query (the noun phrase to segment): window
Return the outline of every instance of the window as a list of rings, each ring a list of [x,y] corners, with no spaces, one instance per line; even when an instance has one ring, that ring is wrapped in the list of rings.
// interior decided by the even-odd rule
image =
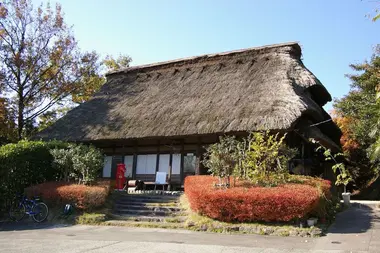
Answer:
[[[156,170],[156,163],[157,155],[155,154],[151,154],[149,155],[138,155],[137,158],[136,174],[155,174]]]
[[[159,161],[159,170],[157,171],[163,172],[167,172],[169,175],[169,170],[170,154],[160,154]],[[181,162],[181,155],[179,154],[173,154],[172,161],[172,174],[180,174]]]
[[[169,173],[169,166],[170,154],[160,154],[159,161],[159,170],[157,170],[161,172],[165,172]]]
[[[181,154],[173,154],[172,157],[173,155],[172,162],[172,174],[180,174],[181,164]]]
[[[128,155],[130,156],[125,156],[124,159],[124,163],[126,167],[125,177],[127,177],[132,178],[133,164],[133,155]]]
[[[111,176],[112,160],[112,156],[105,156],[104,159],[104,164],[102,176],[106,178],[110,178]]]
[[[196,165],[196,161],[197,157],[192,153],[187,153],[184,157],[184,175],[194,175],[195,173]]]

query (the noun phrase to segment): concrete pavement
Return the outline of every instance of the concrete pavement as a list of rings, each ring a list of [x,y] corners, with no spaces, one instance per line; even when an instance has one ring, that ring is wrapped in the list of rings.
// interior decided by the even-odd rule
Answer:
[[[375,209],[360,207],[362,208],[351,208],[339,214],[335,224],[330,228],[329,235],[319,238],[282,237],[254,235],[234,235],[205,233],[182,230],[152,229],[120,227],[90,226],[53,226],[46,224],[6,224],[0,225],[0,252],[113,252],[169,252],[173,253],[180,252],[208,252],[212,253],[227,252],[259,252],[263,253],[274,252],[282,253],[289,252],[330,253],[353,252],[371,253],[380,252],[380,229],[379,212]]]
[[[33,229],[23,230],[19,227],[17,230],[0,232],[0,252],[169,252],[211,252],[298,252],[290,250],[296,249],[305,249],[301,252],[306,252],[315,244],[314,240],[309,238],[291,237],[287,238],[270,236],[250,235],[234,235],[203,233],[180,230],[154,229],[121,227],[89,226],[50,227],[40,228],[37,226]]]

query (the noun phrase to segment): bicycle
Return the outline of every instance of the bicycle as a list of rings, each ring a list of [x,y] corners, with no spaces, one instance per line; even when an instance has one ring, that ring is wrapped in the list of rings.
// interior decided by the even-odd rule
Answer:
[[[16,201],[12,201],[11,205],[9,209],[9,216],[12,220],[16,221],[20,221],[24,218],[26,214],[32,217],[34,221],[39,223],[44,221],[47,217],[49,212],[47,205],[41,201],[38,197],[34,197],[33,199],[29,199],[25,196],[20,196],[22,200]]]

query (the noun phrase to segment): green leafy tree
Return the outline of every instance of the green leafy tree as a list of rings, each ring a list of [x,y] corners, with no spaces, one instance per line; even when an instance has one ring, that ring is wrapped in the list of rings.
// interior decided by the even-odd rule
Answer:
[[[379,163],[380,161],[380,117],[378,114],[377,116],[377,121],[369,135],[371,138],[375,139],[375,141],[369,148],[369,153],[371,161],[375,163]],[[374,67],[375,71],[371,71],[374,77],[374,79],[377,79],[376,94],[376,101],[378,105],[378,109],[380,109],[380,83],[378,79],[380,79],[380,72],[378,64],[377,63],[377,68],[375,65]],[[379,9],[376,9],[375,12],[376,14],[373,16],[372,21],[375,22],[380,19],[380,16]],[[377,56],[375,55],[374,57],[378,57],[379,47],[378,47],[376,51],[377,51]]]
[[[75,146],[71,146],[70,151],[72,155],[73,170],[77,173],[79,181],[85,184],[93,182],[99,175],[101,171],[103,164],[103,157],[102,153],[98,149],[93,146],[88,146],[81,144]]]
[[[63,180],[65,181],[69,181],[69,175],[73,173],[74,173],[73,167],[73,163],[72,159],[73,155],[70,149],[71,148],[73,148],[73,144],[69,144],[67,148],[55,148],[50,150],[50,154],[51,154],[53,158],[52,167],[58,171],[60,171],[60,175],[63,175]]]
[[[25,138],[23,130],[27,122],[33,122],[36,118],[66,99],[81,100],[77,97],[82,97],[99,88],[90,81],[97,74],[100,66],[96,52],[82,53],[79,48],[70,28],[65,22],[59,3],[53,8],[48,4],[33,8],[31,0],[8,0],[1,3],[0,8],[0,86],[6,94],[15,110],[17,118],[17,139]]]
[[[288,174],[287,162],[296,155],[297,151],[286,146],[284,142],[286,135],[280,137],[279,134],[273,135],[267,131],[265,132],[256,132],[251,134],[250,138],[251,138],[247,153],[246,158],[243,162],[248,169],[247,179],[259,185],[272,186],[286,182]]]
[[[335,109],[340,116],[352,119],[347,127],[351,136],[350,137],[358,143],[361,149],[362,156],[356,157],[356,162],[363,164],[367,164],[369,169],[378,165],[379,154],[378,151],[379,136],[380,118],[380,105],[378,101],[377,102],[380,80],[380,59],[379,50],[376,50],[370,61],[359,64],[355,64],[349,65],[360,74],[348,75],[348,76],[352,82],[351,84],[351,88],[348,94],[342,98],[335,101],[334,105]],[[372,164],[370,162],[369,158],[371,158]]]
[[[70,144],[65,147],[59,147],[49,150],[54,159],[53,162],[53,167],[63,175],[63,178],[66,182],[70,179],[76,179],[79,183],[83,183],[85,184],[93,182],[99,175],[103,165],[103,157],[102,153],[98,149],[93,146],[89,146],[81,144]]]
[[[369,152],[369,156],[370,160],[374,163],[379,163],[380,161],[380,117],[378,114],[377,117],[377,121],[369,134],[369,137],[375,140],[370,146],[368,150]],[[374,80],[378,79],[380,79],[380,73],[379,68],[375,63],[372,70],[373,71],[369,70],[372,74]],[[375,14],[373,15],[369,15],[367,16],[371,17],[373,22],[377,22],[380,18],[380,14],[378,8],[375,9]],[[379,105],[380,103],[380,82],[377,80],[376,91],[376,96],[377,104]],[[374,58],[378,57],[379,47],[376,49],[377,54],[375,54],[373,58]],[[379,1],[375,1],[378,3],[379,5]],[[380,106],[377,108],[380,109]],[[372,58],[372,62],[374,62],[373,60]]]
[[[220,137],[219,142],[211,145],[207,149],[204,158],[202,162],[208,169],[209,167],[209,172],[214,176],[218,176],[222,180],[226,180],[226,183],[219,182],[228,187],[230,186],[230,178],[233,174],[238,160],[238,152],[237,147],[238,141],[232,136],[223,136],[225,137]]]

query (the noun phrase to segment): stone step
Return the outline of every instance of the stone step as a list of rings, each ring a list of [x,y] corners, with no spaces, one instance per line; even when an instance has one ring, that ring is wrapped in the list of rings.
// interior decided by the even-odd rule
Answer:
[[[139,227],[158,228],[168,228],[177,229],[182,228],[185,226],[181,223],[177,223],[159,222],[150,222],[138,221],[118,220],[109,220],[105,222],[106,225],[117,226],[122,226]]]
[[[128,189],[128,192],[120,192],[122,193],[126,193],[130,195],[154,195],[175,196],[179,196],[183,194],[183,191],[171,191],[153,190],[140,190]]]
[[[184,209],[177,206],[162,206],[154,205],[142,204],[140,203],[136,205],[134,204],[115,204],[114,208],[117,210],[121,209],[138,210],[143,210],[158,211],[173,212],[177,212],[184,211]]]
[[[175,200],[179,199],[179,196],[173,196],[163,195],[159,195],[141,194],[121,194],[117,196],[117,198],[130,199],[160,199]]]
[[[132,203],[152,203],[161,204],[165,203],[176,204],[180,203],[178,199],[167,199],[157,198],[159,199],[151,198],[119,198],[115,200],[115,203],[125,204]]]
[[[179,212],[161,211],[143,210],[139,210],[121,209],[116,209],[115,208],[114,213],[123,215],[125,214],[129,215],[150,216],[157,216],[170,217],[177,216],[182,213],[180,212]]]
[[[122,215],[115,213],[111,213],[113,214],[109,214],[110,218],[117,220],[127,221],[132,222],[158,222],[177,223],[181,223],[183,222],[188,218],[185,216],[170,217],[166,216],[142,216],[130,215],[124,214],[126,215]]]
[[[153,202],[146,202],[142,201],[138,202],[131,202],[125,201],[121,200],[123,201],[115,201],[114,203],[118,205],[129,206],[133,205],[134,206],[138,206],[142,207],[146,206],[163,207],[178,207],[180,206],[178,202],[163,202],[159,203]]]

